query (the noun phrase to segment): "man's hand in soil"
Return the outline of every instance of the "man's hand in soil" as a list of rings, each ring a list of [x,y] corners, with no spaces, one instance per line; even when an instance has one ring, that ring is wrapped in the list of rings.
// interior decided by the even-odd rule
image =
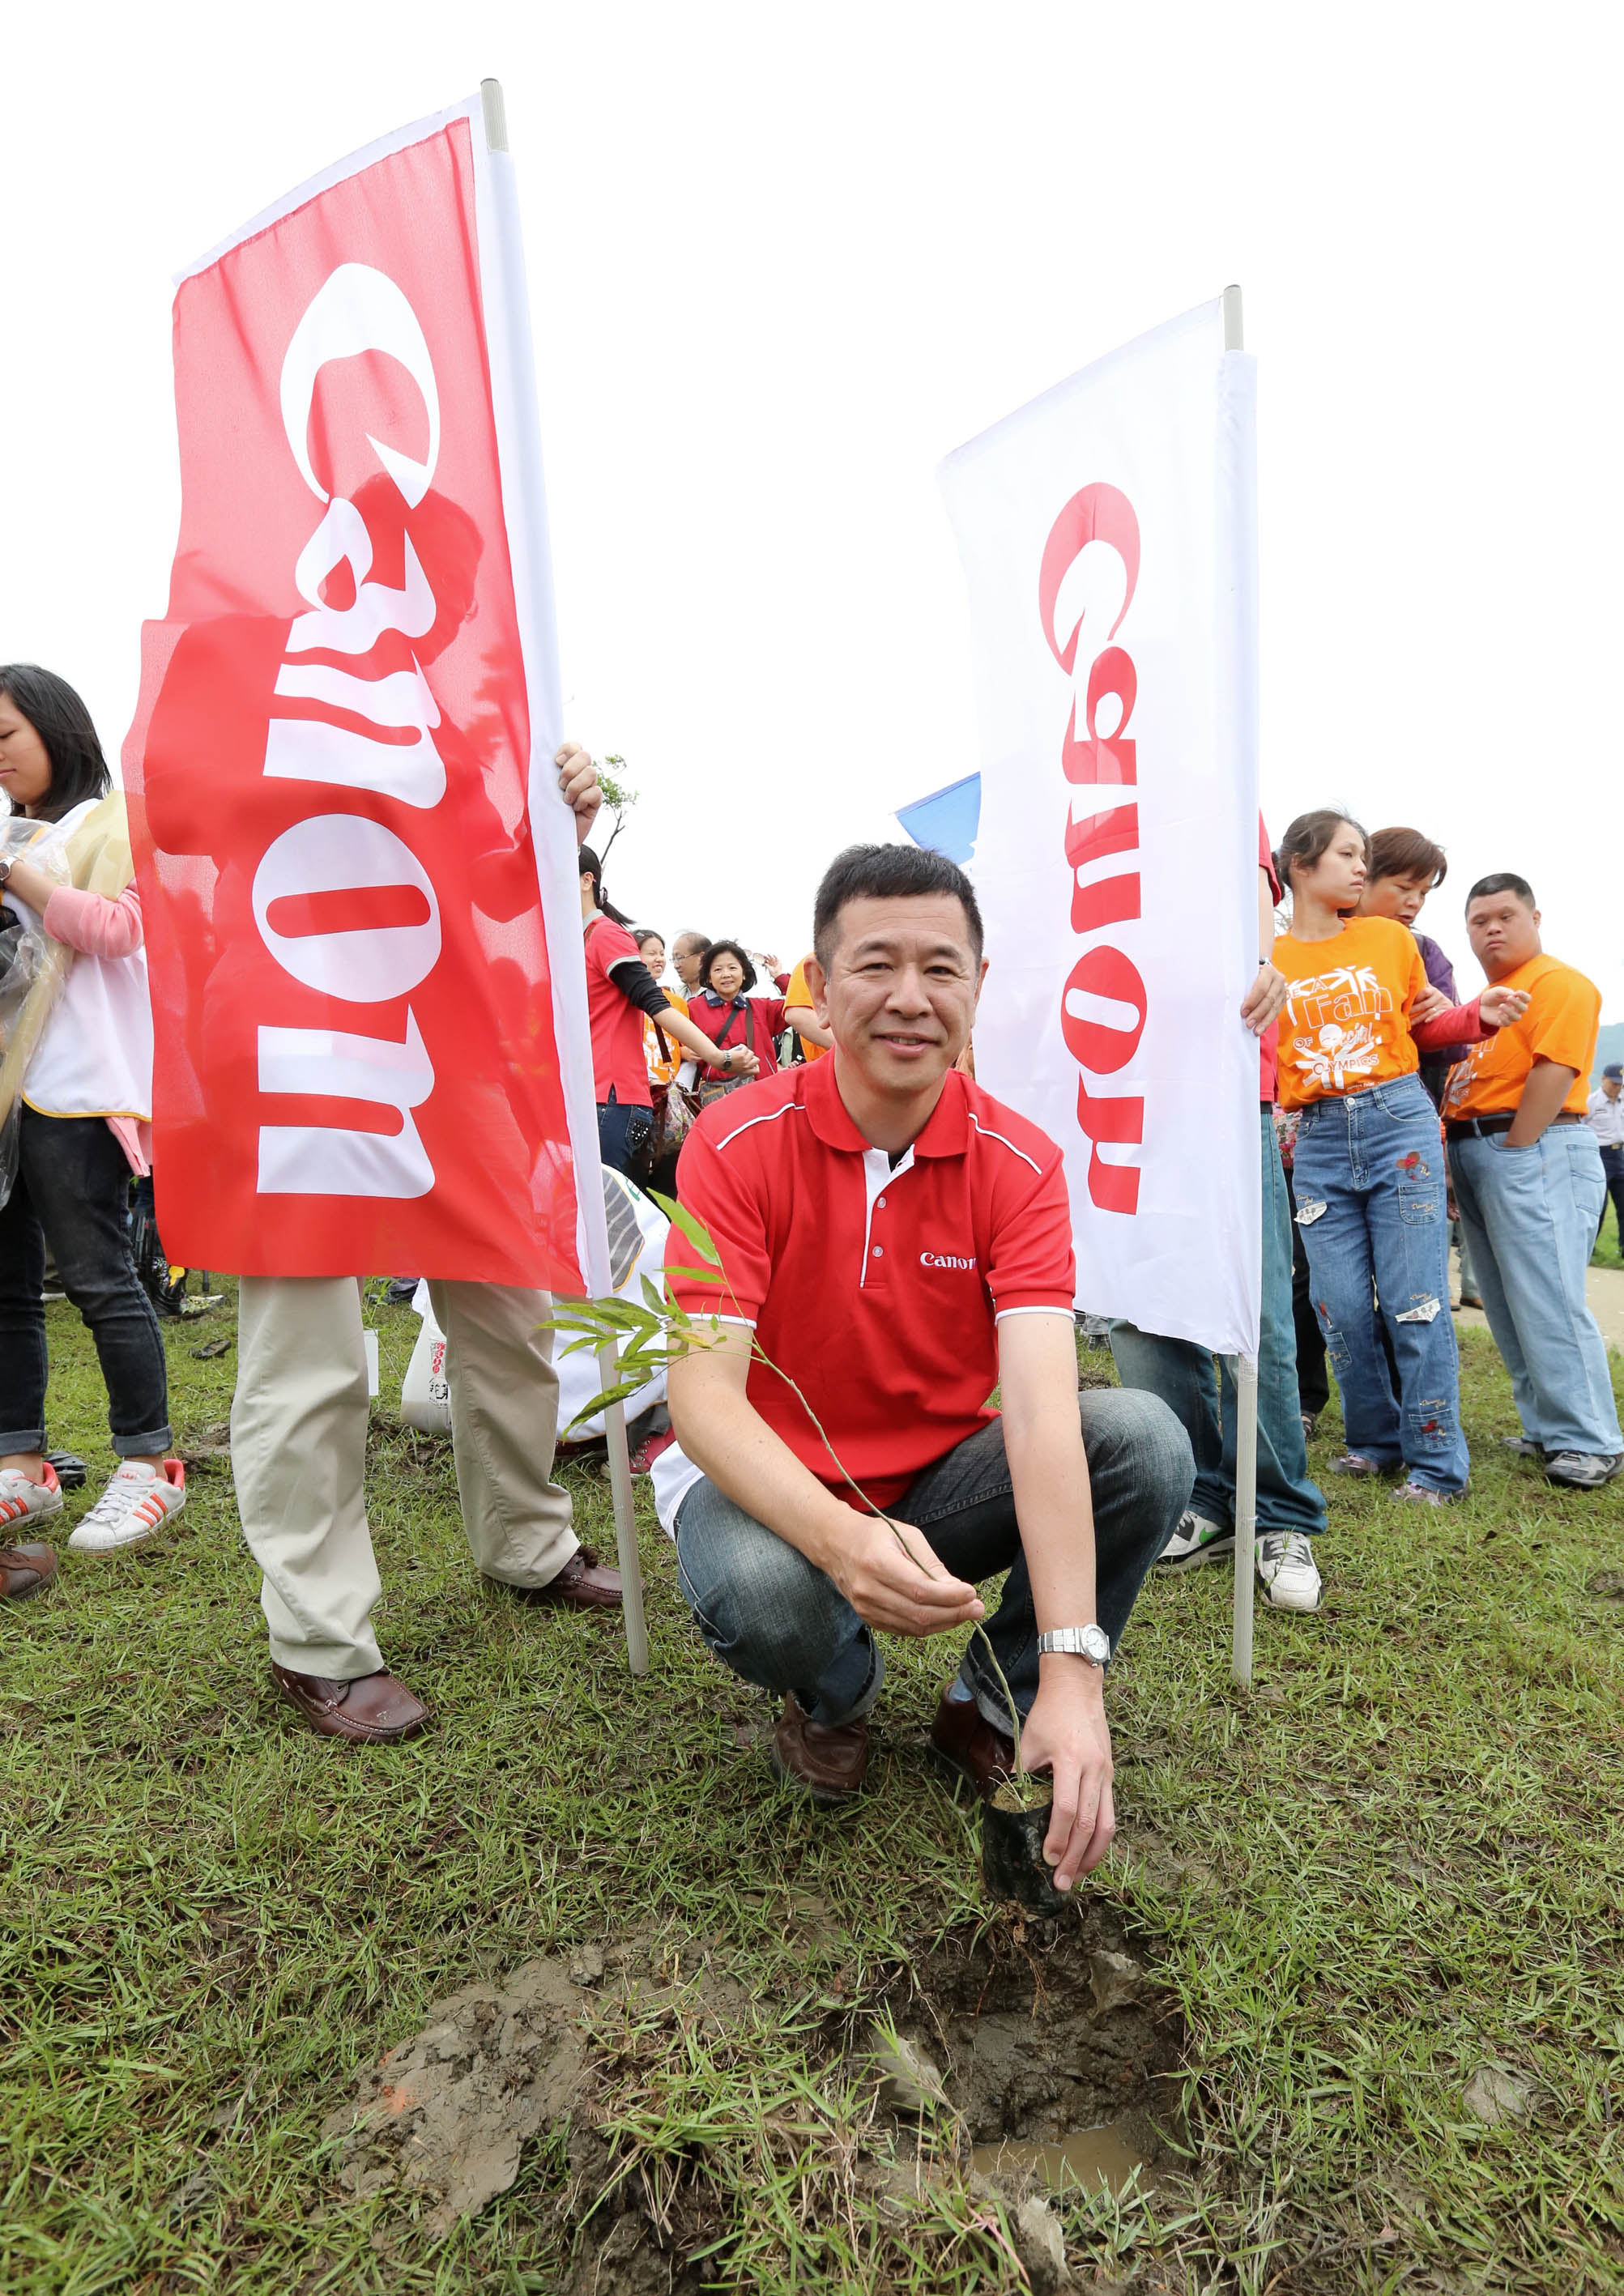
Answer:
[[[1054,1884],[1063,1892],[1104,1857],[1115,1832],[1111,1740],[1104,1711],[1102,1673],[1086,1660],[1064,1653],[1042,1657],[1038,1693],[1021,1734],[1021,1761],[1023,1771],[1050,1770],[1054,1784],[1054,1804],[1043,1855],[1053,1867]]]
[[[869,1627],[922,1638],[981,1620],[985,1611],[974,1587],[947,1573],[918,1532],[903,1524],[893,1525],[850,1510],[850,1530],[822,1559],[822,1566]]]

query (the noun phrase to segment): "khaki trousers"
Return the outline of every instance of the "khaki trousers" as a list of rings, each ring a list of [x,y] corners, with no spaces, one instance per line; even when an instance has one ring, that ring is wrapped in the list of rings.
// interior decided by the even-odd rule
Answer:
[[[348,1681],[383,1666],[370,1620],[381,1590],[365,1510],[364,1479],[368,1401],[359,1283],[354,1279],[242,1278],[239,1289],[239,1366],[232,1414],[233,1467],[244,1538],[263,1574],[261,1596],[274,1661],[300,1674]],[[537,1290],[431,1280],[433,1311],[445,1334],[457,1482],[464,1528],[479,1570],[518,1587],[546,1585],[577,1552],[569,1493],[550,1479],[557,1433],[558,1380],[551,1361],[550,1295]]]

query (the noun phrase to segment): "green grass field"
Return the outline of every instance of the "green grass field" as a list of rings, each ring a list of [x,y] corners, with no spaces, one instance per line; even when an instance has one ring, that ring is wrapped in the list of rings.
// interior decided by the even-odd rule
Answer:
[[[12,2291],[563,2291],[595,2160],[667,2199],[682,2241],[709,2252],[677,2284],[810,2291],[1021,2289],[1005,2212],[940,2136],[915,2202],[882,2204],[861,2165],[890,2142],[841,2039],[938,1941],[1010,1926],[981,1897],[972,1828],[917,1757],[947,1654],[895,1644],[873,1790],[857,1809],[820,1818],[775,1787],[756,1742],[765,1704],[708,1660],[676,1595],[670,1555],[640,1490],[655,1670],[634,1685],[612,1628],[526,1608],[476,1582],[461,1538],[448,1448],[402,1434],[389,1415],[416,1319],[386,1309],[370,1483],[386,1656],[438,1710],[439,1728],[403,1750],[367,1752],[316,1741],[274,1696],[225,1453],[193,1467],[188,1511],[151,1547],[101,1561],[66,1554],[58,1588],[0,1617],[4,1908],[0,2013],[0,2287]],[[1308,1620],[1260,1612],[1255,1693],[1228,1685],[1228,1571],[1205,1570],[1148,1587],[1111,1684],[1122,1832],[1093,1890],[1122,1915],[1185,2027],[1185,2167],[1146,2194],[1071,2196],[1063,2215],[1077,2282],[1186,2292],[1596,2292],[1624,2287],[1624,1490],[1559,1496],[1497,1445],[1513,1423],[1507,1386],[1486,1335],[1466,1334],[1464,1373],[1474,1489],[1452,1511],[1407,1510],[1381,1488],[1333,1486],[1325,1611]],[[441,2239],[407,2201],[343,2191],[319,2126],[368,2062],[417,2030],[435,1997],[539,1954],[632,1938],[649,1959],[726,1973],[731,2030],[653,2017],[605,2055],[589,2148],[538,2139],[511,2192]],[[51,1308],[52,1439],[106,1464],[103,1397],[86,1336],[62,1306]],[[228,1311],[168,1332],[175,1423],[185,1447],[221,1442],[236,1357],[198,1357]],[[581,1522],[611,1544],[604,1482],[570,1467]],[[1488,2124],[1465,2102],[1487,2068],[1513,2112]]]

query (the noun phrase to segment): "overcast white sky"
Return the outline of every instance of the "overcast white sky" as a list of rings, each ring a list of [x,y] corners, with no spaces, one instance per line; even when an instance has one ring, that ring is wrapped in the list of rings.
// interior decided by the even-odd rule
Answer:
[[[116,750],[137,694],[139,622],[163,611],[178,512],[168,339],[169,276],[284,190],[366,140],[501,77],[525,212],[570,728],[601,751],[622,751],[643,800],[616,854],[610,890],[642,920],[739,934],[791,960],[807,940],[811,889],[831,851],[978,763],[961,577],[932,473],[940,455],[1088,359],[1239,280],[1259,368],[1263,785],[1271,825],[1321,801],[1423,827],[1449,848],[1451,878],[1423,919],[1478,986],[1458,919],[1472,876],[1513,866],[1534,881],[1550,946],[1603,984],[1608,1020],[1624,1017],[1620,921],[1620,650],[1618,17],[1602,7],[959,4],[663,5],[161,5],[13,12],[6,37],[4,545],[0,545],[0,659],[38,659],[79,685]]]

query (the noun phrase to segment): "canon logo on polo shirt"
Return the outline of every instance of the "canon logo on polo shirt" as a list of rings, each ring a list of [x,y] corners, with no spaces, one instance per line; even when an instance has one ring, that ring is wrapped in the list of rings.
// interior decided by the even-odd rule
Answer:
[[[975,1256],[967,1258],[923,1251],[920,1255],[920,1265],[939,1268],[970,1270],[976,1267]]]
[[[1073,676],[1084,619],[1081,614],[1062,643],[1054,620],[1062,581],[1090,543],[1105,543],[1120,555],[1126,578],[1122,604],[1101,649],[1088,664],[1084,701],[1086,734],[1079,739],[1076,696],[1060,757],[1066,779],[1080,791],[1068,812],[1064,852],[1072,873],[1071,929],[1080,938],[1141,917],[1140,879],[1136,870],[1083,880],[1087,865],[1138,849],[1138,807],[1106,792],[1136,786],[1136,742],[1125,737],[1136,695],[1136,671],[1127,652],[1111,644],[1134,598],[1139,568],[1140,534],[1133,505],[1117,488],[1098,482],[1081,488],[1062,509],[1047,537],[1039,571],[1039,609],[1046,640],[1065,674]],[[1062,989],[1062,1025],[1067,1046],[1082,1070],[1078,1096],[1079,1126],[1092,1144],[1088,1174],[1089,1199],[1103,1210],[1136,1213],[1140,1175],[1136,1167],[1103,1162],[1099,1144],[1138,1146],[1143,1141],[1144,1100],[1140,1095],[1091,1095],[1087,1078],[1120,1071],[1133,1058],[1146,1023],[1147,1000],[1143,979],[1127,954],[1099,941],[1079,955]],[[1129,1006],[1136,1017],[1125,1030],[1082,1018],[1070,1009],[1074,992]],[[1097,714],[1107,699],[1116,702],[1110,733],[1098,732]]]

